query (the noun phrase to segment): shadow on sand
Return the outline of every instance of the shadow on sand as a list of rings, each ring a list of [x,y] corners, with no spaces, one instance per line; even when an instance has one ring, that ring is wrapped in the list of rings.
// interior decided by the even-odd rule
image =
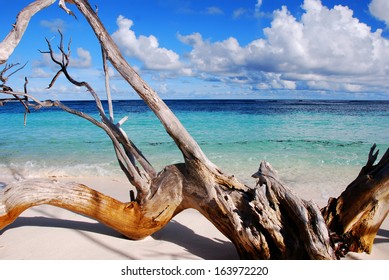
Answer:
[[[152,236],[153,239],[173,243],[182,247],[189,253],[203,259],[239,259],[234,246],[231,242],[222,240],[209,238],[195,233],[194,231],[176,221],[171,221],[167,226]],[[97,239],[85,232],[95,233],[121,239],[127,239],[123,235],[108,227],[98,222],[89,222],[66,220],[62,219],[38,216],[40,217],[19,217],[16,221],[0,231],[0,237],[6,230],[24,227],[35,226],[53,228],[60,228],[76,230],[86,238],[92,241],[97,245],[105,248],[126,259],[136,259],[125,251],[120,251],[113,247],[101,242]],[[165,257],[168,256],[174,259],[179,259],[179,256],[169,256],[167,251]],[[153,258],[158,259],[158,255],[153,256]]]
[[[176,221],[171,221],[166,227],[153,235],[154,238],[160,240],[167,241],[183,247],[190,253],[204,259],[214,260],[219,259],[227,260],[230,259],[240,259],[236,251],[235,246],[231,242],[223,240],[210,238],[200,235],[196,233],[191,229],[180,223]]]
[[[383,229],[379,229],[377,233],[377,235],[374,241],[375,244],[384,243],[389,243],[389,230]]]

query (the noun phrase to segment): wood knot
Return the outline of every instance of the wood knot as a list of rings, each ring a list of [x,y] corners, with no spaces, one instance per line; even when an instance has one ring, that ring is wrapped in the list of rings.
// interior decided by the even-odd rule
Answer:
[[[134,207],[134,203],[132,202],[128,203],[127,203],[125,207],[127,209],[133,209]]]

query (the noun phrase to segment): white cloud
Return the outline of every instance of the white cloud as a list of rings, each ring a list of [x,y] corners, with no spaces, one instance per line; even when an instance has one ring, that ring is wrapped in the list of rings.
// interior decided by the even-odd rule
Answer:
[[[40,59],[38,60],[33,61],[33,67],[53,67],[54,65],[54,64],[50,57],[50,54],[46,53],[42,53]],[[59,57],[58,58],[59,60]]]
[[[133,21],[122,16],[117,17],[117,24],[119,29],[112,34],[112,37],[118,45],[125,55],[140,60],[143,64],[145,69],[152,70],[176,70],[183,67],[178,54],[171,50],[159,47],[158,39],[155,36],[151,35],[147,37],[142,35],[141,34],[138,38],[132,29]]]
[[[76,68],[87,68],[91,67],[92,63],[92,58],[90,52],[80,47],[81,48],[77,48],[76,52],[78,57],[70,59],[70,66]]]
[[[262,3],[264,1],[260,0],[257,0],[257,2],[255,6],[255,12],[257,15],[260,11],[260,7],[261,9]]]
[[[231,16],[235,19],[237,19],[241,17],[247,13],[247,10],[244,8],[239,8],[237,10],[236,8],[233,12],[233,15]]]
[[[386,25],[388,25],[389,27],[389,1],[387,0],[372,0],[370,4],[369,5],[369,10],[371,14],[380,20],[385,21]]]
[[[37,68],[33,68],[32,71],[31,75],[29,75],[29,77],[34,78],[46,78],[53,77],[53,75],[52,73],[48,73],[45,69],[38,67]]]
[[[78,87],[71,84],[62,84],[56,83],[51,89],[47,90],[47,84],[38,85],[32,86],[28,88],[28,93],[34,96],[38,99],[44,100],[47,99],[58,99],[62,100],[73,99],[76,97],[76,99],[86,99],[91,95],[82,88]]]
[[[191,60],[198,70],[208,72],[226,72],[235,71],[234,68],[240,65],[245,61],[244,52],[236,39],[232,37],[220,42],[212,43],[208,41],[204,41],[200,33],[194,33],[194,34],[186,36],[179,35],[179,39],[184,43],[191,45],[193,49],[190,54]]]
[[[41,26],[48,28],[51,32],[56,33],[57,33],[59,29],[61,32],[65,32],[66,28],[66,23],[62,19],[56,18],[57,19],[49,20],[42,20],[40,23]]]
[[[369,90],[370,87],[383,86],[389,92],[389,82],[387,78],[389,71],[389,41],[381,36],[382,29],[372,32],[371,28],[353,16],[353,11],[347,7],[338,5],[332,8],[324,7],[320,0],[305,0],[302,7],[305,11],[299,20],[290,13],[286,6],[274,12],[271,26],[264,29],[265,38],[253,41],[245,46],[241,46],[235,38],[229,38],[223,41],[211,42],[202,38],[201,34],[197,33],[186,36],[179,35],[179,40],[193,47],[189,57],[196,71],[203,72],[213,75],[235,76],[244,75],[248,77],[247,82],[265,88],[304,88],[353,91]],[[260,1],[256,4],[260,7]]]
[[[164,94],[168,93],[169,89],[167,84],[165,83],[163,83],[159,85],[158,91],[160,94]]]
[[[262,73],[261,78],[259,82],[256,86],[257,88],[262,89],[284,89],[295,90],[297,87],[295,82],[283,79],[281,74],[273,73]],[[254,77],[253,81],[257,80]]]
[[[206,10],[206,14],[211,15],[220,15],[224,14],[223,10],[221,8],[214,6],[210,7],[209,6]]]

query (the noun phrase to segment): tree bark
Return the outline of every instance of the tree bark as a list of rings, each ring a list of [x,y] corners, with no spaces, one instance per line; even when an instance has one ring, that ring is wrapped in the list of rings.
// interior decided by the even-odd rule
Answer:
[[[66,111],[84,118],[103,129],[112,140],[120,166],[132,185],[137,189],[137,195],[128,202],[120,202],[80,184],[65,184],[49,181],[23,180],[9,185],[0,193],[0,229],[11,223],[27,208],[42,204],[48,204],[64,208],[93,218],[115,229],[131,239],[141,239],[159,230],[171,220],[175,215],[188,208],[195,208],[233,242],[241,258],[246,259],[334,259],[340,256],[346,245],[339,246],[339,237],[346,244],[347,250],[359,250],[359,246],[348,246],[351,240],[371,241],[374,233],[388,213],[388,188],[389,174],[388,151],[378,165],[373,164],[378,155],[371,152],[368,163],[359,176],[338,199],[332,199],[327,207],[321,211],[315,203],[301,199],[282,183],[269,163],[261,162],[259,169],[253,176],[258,182],[253,188],[243,184],[233,176],[225,174],[207,158],[197,143],[158,95],[146,84],[126,61],[104,27],[97,15],[85,0],[72,0],[90,24],[100,43],[104,53],[112,65],[135,90],[157,116],[182,153],[184,163],[167,166],[157,174],[151,165],[121,129],[120,124],[114,124],[112,118],[106,116],[99,99],[88,83],[75,81],[67,71],[69,55],[62,50],[62,61],[56,61],[49,44],[53,61],[61,67],[51,84],[63,73],[70,82],[78,86],[86,87],[95,99],[101,120],[97,120],[85,114],[67,107],[59,101],[37,102],[39,106],[57,106]],[[358,201],[357,207],[353,206],[353,201]],[[20,96],[29,96],[25,92]]]
[[[350,251],[371,253],[373,242],[378,231],[382,223],[388,215],[389,209],[389,148],[378,163],[374,165],[378,155],[378,151],[374,153],[376,146],[374,145],[370,151],[367,163],[362,169],[357,177],[345,190],[338,198],[330,198],[327,206],[321,210],[336,243],[337,251],[343,255]]]
[[[29,5],[20,12],[17,17],[16,22],[13,26],[12,30],[10,32],[2,42],[0,42],[0,65],[5,63],[13,52],[19,43],[23,36],[25,31],[26,30],[31,19],[36,13],[53,4],[56,0],[37,0]]]
[[[146,203],[141,204],[135,201],[130,201],[124,203],[103,194],[84,185],[75,183],[65,183],[49,180],[37,180],[39,179],[17,181],[6,186],[0,193],[0,229],[1,229],[12,223],[22,212],[31,207],[46,204],[66,209],[92,218],[116,230],[131,239],[138,240],[146,237],[159,230],[171,220],[182,198],[179,190],[170,191],[164,189],[172,184],[177,186],[177,171],[173,168],[167,168],[162,180],[154,180],[154,186],[164,195],[154,195],[149,197]]]

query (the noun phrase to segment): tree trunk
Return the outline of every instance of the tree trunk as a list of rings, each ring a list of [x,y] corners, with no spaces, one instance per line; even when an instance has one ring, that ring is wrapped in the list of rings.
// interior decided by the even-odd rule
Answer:
[[[259,170],[253,175],[258,181],[255,187],[246,186],[233,177],[225,174],[207,158],[199,146],[164,102],[138,75],[125,60],[94,11],[85,0],[73,0],[77,7],[90,24],[101,44],[104,54],[114,67],[148,105],[159,119],[182,153],[185,163],[167,166],[158,174],[120,127],[120,123],[114,124],[112,119],[106,116],[97,95],[87,83],[75,81],[67,71],[69,56],[62,48],[62,62],[55,59],[49,42],[49,53],[60,68],[51,85],[62,72],[72,84],[86,87],[95,99],[101,121],[67,107],[59,101],[37,102],[39,106],[57,106],[66,111],[84,118],[103,129],[112,140],[120,166],[132,185],[137,189],[137,195],[128,202],[120,202],[80,184],[62,184],[57,182],[29,180],[21,181],[8,185],[0,194],[0,229],[14,221],[25,209],[41,204],[48,204],[60,207],[89,216],[111,227],[132,239],[141,239],[159,230],[181,211],[190,208],[196,209],[233,242],[241,258],[248,259],[335,259],[345,247],[339,246],[338,238],[344,240],[343,244],[351,244],[345,236],[353,236],[352,240],[371,241],[388,211],[388,187],[389,173],[388,152],[377,166],[372,166],[377,156],[372,156],[372,151],[367,165],[358,177],[337,200],[331,200],[326,208],[321,211],[315,203],[301,199],[281,183],[269,163],[261,162]],[[346,248],[353,251],[360,247],[352,245]],[[360,202],[357,207],[353,206],[353,200]],[[29,96],[26,92],[20,96]]]

